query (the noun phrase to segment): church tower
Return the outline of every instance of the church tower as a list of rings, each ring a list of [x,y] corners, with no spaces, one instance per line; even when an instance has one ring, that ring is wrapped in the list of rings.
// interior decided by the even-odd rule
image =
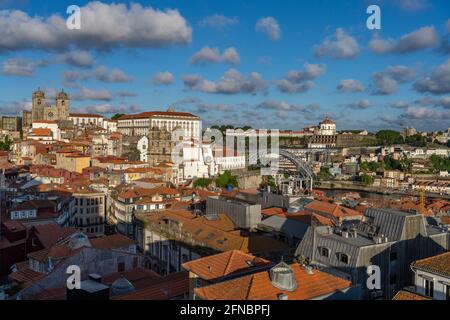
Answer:
[[[69,118],[70,103],[70,99],[67,93],[66,94],[62,88],[62,91],[58,93],[56,99],[57,119],[60,120],[68,120]]]
[[[44,119],[44,109],[46,105],[45,93],[39,88],[38,89],[38,90],[33,93],[32,98],[32,121],[36,121]]]

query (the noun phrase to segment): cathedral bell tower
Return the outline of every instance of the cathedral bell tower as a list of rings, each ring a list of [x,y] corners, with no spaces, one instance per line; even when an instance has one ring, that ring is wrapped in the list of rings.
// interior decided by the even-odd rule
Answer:
[[[70,104],[70,99],[67,93],[66,94],[62,88],[62,91],[58,93],[57,97],[56,98],[56,104],[57,114],[58,120],[68,120],[69,116]]]
[[[43,119],[44,115],[44,109],[46,105],[45,93],[39,88],[38,89],[38,90],[33,93],[32,98],[32,121],[37,121]]]

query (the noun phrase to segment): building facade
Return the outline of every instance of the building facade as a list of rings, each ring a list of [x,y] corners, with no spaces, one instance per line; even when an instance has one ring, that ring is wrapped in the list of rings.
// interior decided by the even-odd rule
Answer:
[[[46,100],[45,93],[39,89],[33,93],[32,98],[32,121],[47,120],[51,120],[55,121],[60,120],[69,120],[70,99],[67,93],[63,90],[57,94],[56,99],[56,104],[53,106],[47,103]]]

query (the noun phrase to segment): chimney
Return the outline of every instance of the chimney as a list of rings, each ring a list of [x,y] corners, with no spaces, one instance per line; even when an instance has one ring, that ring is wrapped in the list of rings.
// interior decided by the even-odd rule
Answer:
[[[314,274],[313,269],[313,267],[309,265],[305,267],[306,272],[311,275]]]
[[[281,300],[288,300],[288,295],[283,293],[279,293],[281,294],[278,294],[278,299]]]
[[[346,231],[342,231],[342,237],[347,238],[349,237],[349,233]]]

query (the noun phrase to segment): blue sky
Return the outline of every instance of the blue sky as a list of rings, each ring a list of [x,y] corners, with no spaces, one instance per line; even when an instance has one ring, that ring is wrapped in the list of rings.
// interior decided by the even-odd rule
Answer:
[[[165,110],[171,104],[177,110],[190,111],[201,116],[206,125],[217,124],[249,125],[260,128],[299,129],[317,122],[327,115],[335,118],[339,129],[361,129],[400,128],[409,124],[421,130],[442,130],[450,127],[450,1],[427,0],[271,1],[267,0],[239,1],[200,0],[178,1],[172,0],[120,2],[0,0],[0,113],[17,114],[30,106],[31,93],[39,86],[47,91],[49,97],[62,88],[72,95],[72,110],[110,115],[116,112],[130,113],[151,110]],[[81,7],[81,30],[69,30],[65,27],[66,9],[71,3]],[[381,9],[381,30],[368,30],[366,9],[369,4],[378,4]]]

